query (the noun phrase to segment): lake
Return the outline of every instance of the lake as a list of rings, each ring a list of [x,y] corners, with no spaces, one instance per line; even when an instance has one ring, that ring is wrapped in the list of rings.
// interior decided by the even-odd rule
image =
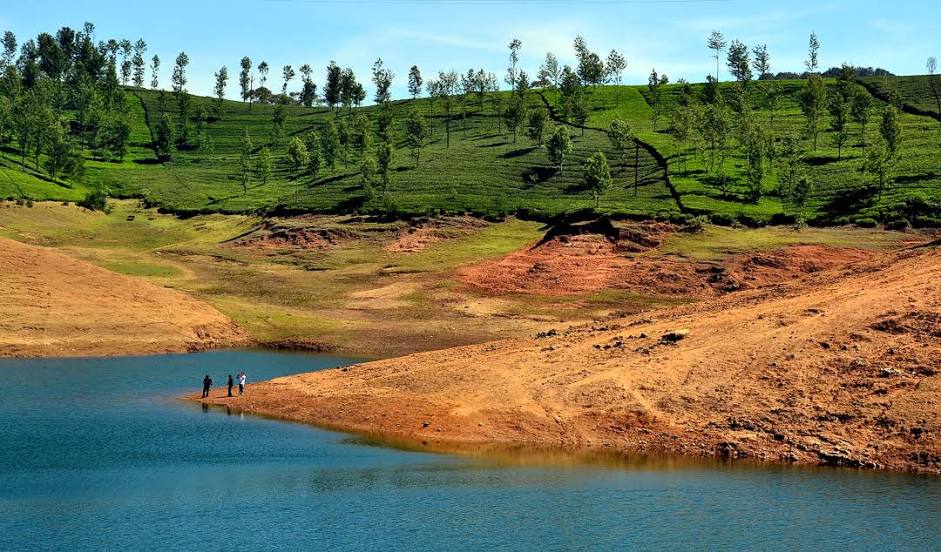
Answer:
[[[456,456],[382,447],[343,433],[201,407],[178,399],[183,393],[198,391],[203,374],[210,373],[217,384],[244,368],[252,381],[351,363],[349,358],[253,351],[222,351],[185,355],[95,359],[0,359],[0,550],[144,550],[370,549],[374,550],[461,549],[535,550],[720,548],[758,550],[803,549],[941,550],[941,478],[851,470],[799,468],[732,463],[601,458],[581,464],[538,455]]]

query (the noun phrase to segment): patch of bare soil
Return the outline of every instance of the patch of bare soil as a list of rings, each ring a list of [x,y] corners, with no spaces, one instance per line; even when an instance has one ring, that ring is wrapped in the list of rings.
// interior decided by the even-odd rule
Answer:
[[[232,400],[214,396],[209,402],[311,423],[429,443],[505,444],[708,455],[790,462],[941,472],[941,250],[930,248],[883,255],[836,270],[796,263],[804,275],[788,285],[771,286],[613,320],[599,325],[541,332],[538,336],[410,355],[405,357],[278,379],[250,386],[245,397]],[[736,268],[755,264],[763,271],[770,261],[742,260]]]
[[[251,247],[262,249],[283,249],[288,248],[325,250],[345,242],[363,239],[365,234],[347,219],[336,217],[326,217],[314,215],[307,215],[291,218],[271,218],[263,220],[261,224],[247,233],[229,241],[230,246]]]
[[[670,225],[660,224],[650,227],[635,225],[618,227],[615,235],[592,233],[549,237],[542,242],[497,260],[460,269],[456,277],[465,284],[492,293],[514,292],[542,295],[564,295],[608,289],[620,289],[648,296],[669,296],[712,297],[725,293],[791,281],[813,273],[855,263],[872,257],[874,253],[864,250],[811,245],[793,246],[770,252],[733,256],[720,262],[697,262],[674,256],[659,254],[656,249],[665,234],[673,230]]]
[[[381,244],[386,251],[406,253],[419,251],[440,240],[451,239],[475,232],[485,227],[488,223],[477,218],[460,216],[438,217],[421,217],[408,221],[388,221],[367,217],[326,215],[304,215],[290,218],[269,218],[247,233],[230,240],[229,245],[267,249],[329,250],[337,246],[354,242],[370,242]]]
[[[247,343],[248,338],[232,321],[211,307],[184,294],[111,272],[51,250],[0,238],[0,356],[94,356],[189,351]]]
[[[487,226],[486,222],[480,219],[471,217],[440,217],[442,218],[420,219],[415,221],[403,230],[399,231],[395,240],[383,247],[387,251],[408,253],[422,251],[428,246],[440,240],[451,239],[478,231]]]

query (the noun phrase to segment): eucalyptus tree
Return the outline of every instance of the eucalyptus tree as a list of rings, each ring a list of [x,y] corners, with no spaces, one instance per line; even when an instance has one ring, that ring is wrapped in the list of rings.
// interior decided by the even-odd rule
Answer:
[[[272,112],[272,126],[270,142],[274,145],[279,145],[284,135],[284,129],[286,118],[286,112],[284,104],[279,101],[275,106]]]
[[[341,100],[341,82],[342,70],[334,61],[330,61],[327,67],[325,84],[324,89],[324,102],[332,109],[339,105]]]
[[[592,155],[586,160],[583,177],[585,187],[591,192],[597,209],[600,200],[600,196],[611,186],[612,179],[608,162],[604,153],[599,151]]]
[[[312,107],[317,100],[317,86],[313,81],[312,77],[313,69],[309,64],[303,64],[299,69],[302,80],[302,90],[300,96],[300,100],[303,105],[307,107]]]
[[[439,95],[438,91],[440,84],[438,80],[430,79],[425,82],[426,91],[428,95],[429,109],[431,120],[429,124],[430,135],[433,139],[434,133],[434,127],[433,120],[435,112],[435,102]]]
[[[530,111],[527,132],[527,137],[532,141],[535,146],[542,146],[545,142],[545,134],[548,123],[548,112],[544,106],[540,106]]]
[[[132,62],[133,68],[133,83],[135,87],[140,88],[144,87],[146,65],[145,67],[144,55],[146,52],[147,47],[146,42],[142,39],[138,39],[134,46],[134,54]]]
[[[460,75],[459,87],[462,123],[462,133],[466,138],[467,126],[467,104],[471,94],[475,93],[475,78],[476,74],[474,69],[470,68],[465,74]]]
[[[526,101],[521,97],[517,95],[513,95],[512,99],[504,112],[504,117],[507,128],[513,133],[513,143],[516,143],[518,131],[526,119],[527,109]]]
[[[717,30],[713,30],[707,40],[707,47],[714,51],[714,55],[716,62],[716,81],[719,82],[720,58],[722,51],[726,48],[727,44],[723,34]]]
[[[159,76],[160,60],[159,56],[156,54],[152,57],[150,66],[151,70],[151,88],[156,91],[159,87]]]
[[[428,137],[428,131],[427,124],[423,115],[417,110],[413,109],[409,113],[405,121],[406,141],[411,152],[414,158],[416,167],[419,166],[421,149],[423,148]]]
[[[185,52],[181,52],[176,58],[175,63],[171,77],[171,84],[178,103],[178,142],[183,145],[188,144],[189,138],[188,120],[189,116],[189,99],[186,87],[187,82],[186,69],[189,63],[189,58]]]
[[[350,113],[358,95],[358,83],[356,79],[355,74],[351,68],[346,68],[341,71],[340,78],[340,93],[339,98],[342,106],[347,108]]]
[[[662,93],[664,82],[658,74],[654,67],[648,77],[648,95],[650,104],[652,111],[651,116],[654,131],[656,130],[658,122],[663,110]]]
[[[306,168],[309,160],[309,156],[306,145],[298,136],[294,136],[289,142],[287,149],[287,158],[289,166],[292,172],[292,175],[295,181],[300,174],[302,169]],[[297,193],[297,188],[295,185],[295,197]]]
[[[936,73],[937,69],[937,58],[931,55],[926,62],[926,67],[928,74],[928,83],[930,91],[935,101],[937,108],[937,112],[941,115],[941,81]]]
[[[808,77],[804,91],[801,100],[801,108],[806,120],[806,127],[808,134],[812,137],[814,151],[817,151],[817,144],[820,128],[820,124],[823,119],[827,104],[827,93],[825,84],[823,80],[818,74],[811,72]]]
[[[370,147],[371,141],[371,123],[369,117],[364,113],[358,113],[353,122],[353,134],[354,142],[359,150],[361,156],[365,154],[366,150]]]
[[[171,78],[171,83],[173,91],[177,94],[180,95],[185,93],[185,87],[187,83],[186,70],[189,63],[189,58],[185,52],[181,52],[176,59]]]
[[[897,156],[901,142],[901,125],[899,119],[900,116],[898,108],[890,104],[883,109],[882,119],[880,126],[880,134],[885,144],[886,149],[889,155],[893,158]]]
[[[378,171],[381,178],[383,195],[386,193],[392,180],[394,157],[394,147],[388,138],[380,142],[377,151],[377,157]]]
[[[589,49],[583,37],[577,36],[574,40],[573,44],[578,60],[577,74],[583,85],[596,85],[602,82],[604,78],[604,63],[598,54]]]
[[[511,86],[511,90],[515,92],[515,88],[518,80],[517,66],[519,61],[519,50],[521,49],[522,43],[519,39],[514,38],[508,45],[509,51],[509,64],[505,78],[506,83]]]
[[[255,166],[255,172],[256,178],[260,180],[263,186],[266,186],[272,175],[273,167],[273,158],[270,150],[267,146],[263,146],[260,151]]]
[[[372,69],[372,81],[375,87],[375,102],[378,104],[383,104],[387,102],[391,99],[391,87],[395,74],[389,69],[385,67],[381,57],[374,62]]]
[[[243,56],[240,61],[240,65],[239,82],[242,100],[244,101],[248,100],[251,107],[252,93],[252,77],[251,73],[252,69],[252,60],[247,56]]]
[[[808,73],[811,75],[816,74],[817,70],[819,67],[819,63],[818,54],[819,56],[820,43],[816,34],[817,33],[811,33],[809,38],[808,49],[808,58],[804,63]]]
[[[616,50],[612,49],[607,58],[605,68],[609,79],[616,85],[620,86],[622,82],[622,75],[627,66],[627,62],[624,56]],[[615,92],[616,103],[616,107],[619,106],[620,89]]]
[[[537,78],[548,86],[554,88],[558,87],[560,74],[560,67],[557,57],[551,52],[547,52],[544,63],[541,65],[537,74]]]
[[[418,98],[422,91],[423,79],[419,68],[417,65],[413,65],[410,69],[408,75],[408,86],[409,94],[412,96],[413,100]]]
[[[830,127],[833,144],[838,150],[838,160],[842,159],[842,149],[849,138],[849,121],[851,114],[851,99],[846,95],[839,93],[832,95],[829,102],[830,122]]]
[[[282,69],[282,77],[283,81],[282,88],[282,95],[286,96],[288,87],[290,82],[296,75],[296,73],[292,66],[293,65],[285,65]]]
[[[564,164],[565,159],[571,153],[573,148],[567,128],[563,125],[559,125],[546,143],[547,156],[552,164],[558,167],[559,175],[563,174]]]
[[[214,75],[215,79],[214,91],[216,98],[216,117],[221,118],[223,107],[223,103],[225,95],[225,91],[228,80],[228,72],[226,66],[222,66]]]
[[[122,56],[121,69],[121,73],[122,85],[126,86],[131,79],[132,75],[132,60],[133,44],[127,39],[122,39],[119,44]]]
[[[4,32],[2,40],[3,51],[1,59],[3,66],[7,66],[12,65],[17,53],[17,40],[14,33],[8,30]]]
[[[174,141],[173,130],[169,115],[165,113],[163,113],[158,123],[155,134],[154,147],[155,153],[159,161],[166,161],[170,159],[172,155],[172,145]]]
[[[635,149],[635,195],[637,190],[638,178],[636,168],[639,155],[639,147],[633,127],[619,116],[615,116],[608,128],[607,135],[613,149],[619,154],[622,167],[622,170],[628,166],[628,153],[631,149]]]
[[[450,148],[450,125],[454,103],[454,97],[457,91],[459,78],[457,73],[453,70],[449,71],[439,71],[438,77],[437,94],[445,102],[446,116],[446,148]]]
[[[262,60],[256,68],[259,75],[259,88],[265,88],[270,68],[268,63]]]
[[[740,41],[736,39],[731,42],[728,48],[727,55],[727,65],[730,73],[738,83],[745,85],[751,81],[752,77],[752,72],[748,47]]]

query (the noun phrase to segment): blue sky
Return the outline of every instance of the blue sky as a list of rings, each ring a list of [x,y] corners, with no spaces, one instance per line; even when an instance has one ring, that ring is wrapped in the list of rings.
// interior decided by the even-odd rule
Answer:
[[[181,49],[191,58],[189,91],[200,94],[211,93],[213,71],[225,64],[234,77],[240,57],[248,54],[256,64],[264,58],[274,69],[269,79],[278,82],[281,65],[310,63],[316,70],[315,82],[322,83],[324,68],[330,60],[352,68],[367,85],[370,65],[379,55],[396,74],[395,97],[405,96],[405,76],[411,64],[417,64],[427,76],[442,68],[463,71],[470,67],[483,67],[502,76],[506,66],[506,45],[514,36],[522,40],[521,66],[533,76],[547,51],[553,51],[563,63],[573,63],[571,40],[580,33],[592,49],[604,54],[615,47],[629,59],[624,82],[642,83],[653,67],[671,77],[699,81],[716,66],[705,46],[705,38],[713,28],[749,44],[768,43],[774,71],[801,69],[809,33],[814,30],[821,39],[821,65],[827,67],[843,63],[882,66],[898,74],[922,74],[928,55],[941,56],[941,1],[813,1],[763,2],[759,1],[609,0],[521,0],[505,2],[494,0],[374,0],[370,2],[319,0],[163,0],[159,3],[105,0],[31,1],[5,4],[0,14],[0,30],[13,30],[21,41],[42,31],[53,32],[62,25],[80,29],[85,20],[95,22],[97,38],[145,38],[150,54],[157,53],[163,59],[162,83],[167,83],[171,61]],[[235,98],[237,85],[232,78],[228,93]]]

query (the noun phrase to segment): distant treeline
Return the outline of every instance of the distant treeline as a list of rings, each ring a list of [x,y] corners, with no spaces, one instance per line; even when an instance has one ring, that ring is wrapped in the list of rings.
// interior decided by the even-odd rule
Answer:
[[[855,66],[848,66],[857,77],[894,77],[896,75],[886,69],[869,67]],[[800,73],[784,71],[773,74],[765,74],[759,77],[759,80],[803,80],[809,77],[809,73],[805,71]],[[840,78],[846,68],[842,66],[840,67],[833,67],[821,73],[821,76],[825,78]]]

